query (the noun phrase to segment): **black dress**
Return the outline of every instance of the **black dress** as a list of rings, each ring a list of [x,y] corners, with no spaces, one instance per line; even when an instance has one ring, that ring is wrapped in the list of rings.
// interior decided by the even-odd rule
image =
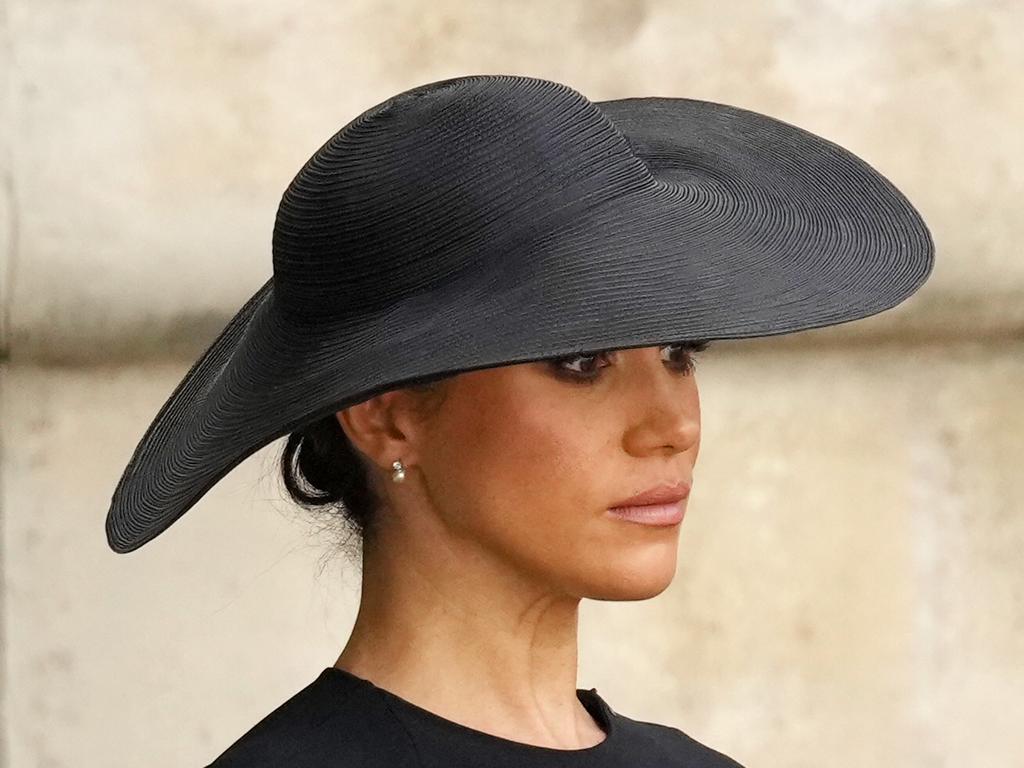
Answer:
[[[698,742],[677,729],[663,725],[637,721],[614,712],[594,689],[577,689],[577,696],[607,736],[595,746],[576,750],[564,750],[521,743],[476,730],[441,717],[342,669],[328,667],[314,680],[246,732],[206,768],[574,768],[743,768],[736,761]]]

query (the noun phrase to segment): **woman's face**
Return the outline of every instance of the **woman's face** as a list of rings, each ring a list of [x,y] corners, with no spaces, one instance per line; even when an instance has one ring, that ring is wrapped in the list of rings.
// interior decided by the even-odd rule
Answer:
[[[418,437],[416,461],[431,509],[445,534],[511,566],[517,573],[581,598],[616,600],[647,599],[666,589],[675,574],[679,526],[647,526],[606,515],[609,507],[656,485],[691,482],[700,444],[700,408],[692,345],[674,344],[519,364],[459,374],[446,382],[445,400]]]

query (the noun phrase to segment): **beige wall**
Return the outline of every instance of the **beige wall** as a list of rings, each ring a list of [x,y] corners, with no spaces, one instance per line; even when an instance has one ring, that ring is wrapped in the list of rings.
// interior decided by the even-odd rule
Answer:
[[[0,0],[0,344],[8,357],[0,368],[2,591],[0,766],[200,766],[336,658],[354,618],[359,576],[282,496],[274,473],[278,442],[245,461],[165,534],[133,554],[117,556],[106,547],[102,523],[110,494],[139,436],[196,354],[270,273],[270,231],[279,195],[300,165],[324,139],[363,110],[405,87],[465,73],[520,73],[564,81],[594,100],[634,95],[689,96],[754,108],[820,133],[860,154],[904,190],[930,223],[939,250],[935,273],[924,289],[897,310],[857,323],[782,338],[719,343],[700,363],[704,434],[693,500],[681,534],[679,571],[668,591],[645,603],[583,603],[580,686],[595,687],[622,714],[676,726],[752,767],[1013,765],[1021,759],[1018,714],[1024,702],[1024,278],[1020,125],[1024,122],[1024,5],[1011,2],[494,2],[172,2]]]

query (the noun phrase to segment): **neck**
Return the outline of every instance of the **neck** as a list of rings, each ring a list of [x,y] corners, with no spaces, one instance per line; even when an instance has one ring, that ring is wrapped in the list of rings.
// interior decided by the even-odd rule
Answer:
[[[378,531],[377,545],[364,545],[361,601],[353,631],[335,666],[355,674],[423,708],[469,727],[525,743],[568,749],[587,747],[604,739],[604,734],[576,697],[578,617],[579,597],[560,593],[480,547],[479,543],[446,538],[442,547],[435,536],[402,537],[402,545],[389,547],[386,534]],[[432,543],[409,546],[408,541]]]

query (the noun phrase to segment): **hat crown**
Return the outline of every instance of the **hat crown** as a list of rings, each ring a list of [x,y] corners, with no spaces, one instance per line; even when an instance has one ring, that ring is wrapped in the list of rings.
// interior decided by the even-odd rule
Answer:
[[[470,277],[484,278],[497,266],[513,276],[518,265],[488,261],[489,246],[495,254],[525,253],[527,245],[558,231],[582,212],[618,195],[655,183],[649,169],[609,118],[581,93],[564,84],[529,77],[476,75],[431,83],[401,93],[367,110],[324,143],[295,176],[282,197],[273,232],[274,292],[282,313],[296,321],[358,317],[383,310],[412,294],[453,287]],[[510,239],[524,248],[509,248]]]

